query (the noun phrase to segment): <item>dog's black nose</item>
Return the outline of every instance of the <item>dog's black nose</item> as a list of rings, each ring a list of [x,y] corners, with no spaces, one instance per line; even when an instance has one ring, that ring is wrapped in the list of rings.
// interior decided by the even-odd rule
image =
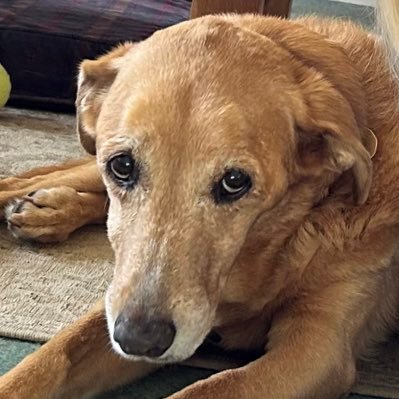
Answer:
[[[172,344],[175,338],[176,330],[173,322],[162,319],[141,317],[139,318],[132,318],[128,317],[122,312],[115,321],[113,338],[120,346],[123,352],[129,355],[144,356],[155,358],[161,356]]]

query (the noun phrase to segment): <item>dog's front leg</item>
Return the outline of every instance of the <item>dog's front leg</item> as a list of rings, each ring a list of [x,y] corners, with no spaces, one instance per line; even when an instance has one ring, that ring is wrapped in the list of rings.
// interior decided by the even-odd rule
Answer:
[[[355,367],[350,346],[348,341],[346,327],[339,315],[330,314],[320,310],[311,310],[305,306],[293,307],[289,311],[277,318],[269,334],[268,352],[262,357],[246,366],[216,374],[209,378],[192,385],[172,396],[168,399],[321,399],[337,399],[346,396],[352,386],[355,376]]]
[[[9,177],[4,179],[0,179],[0,221],[4,215],[3,209],[11,200],[22,197],[28,194],[42,189],[46,189],[63,186],[69,187],[79,192],[85,192],[98,193],[105,192],[105,188],[94,157],[90,157],[82,160],[67,162],[60,165],[38,168],[15,177]]]
[[[141,362],[134,362],[123,359],[112,350],[108,335],[102,301],[92,311],[72,325],[61,332],[9,372],[0,378],[0,399],[81,399],[90,397],[97,393],[105,391],[139,378],[155,370],[157,366]]]

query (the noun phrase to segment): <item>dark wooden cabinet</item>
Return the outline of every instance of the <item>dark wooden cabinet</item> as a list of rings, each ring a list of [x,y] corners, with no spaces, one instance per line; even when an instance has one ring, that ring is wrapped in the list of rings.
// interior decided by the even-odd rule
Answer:
[[[282,17],[287,17],[289,13],[292,0],[192,0],[191,17],[193,18],[209,14],[232,12],[243,13],[256,13],[274,15]]]

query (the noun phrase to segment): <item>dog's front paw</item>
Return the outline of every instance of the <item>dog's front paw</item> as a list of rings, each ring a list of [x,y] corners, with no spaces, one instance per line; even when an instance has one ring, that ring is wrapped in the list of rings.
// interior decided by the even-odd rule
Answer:
[[[45,243],[52,242],[58,242],[66,240],[71,232],[74,231],[79,223],[80,207],[80,201],[79,194],[73,189],[69,187],[56,187],[48,189],[41,189],[19,199],[14,200],[6,209],[5,215],[9,230],[17,238],[41,242]]]
[[[5,213],[5,207],[11,202],[9,201],[30,191],[27,187],[29,185],[30,179],[15,177],[7,177],[9,178],[0,179],[0,220],[4,219]],[[25,189],[29,191],[24,192]]]
[[[255,390],[252,390],[250,383],[245,377],[245,371],[242,369],[229,370],[218,373],[204,380],[199,381],[193,384],[171,396],[167,399],[212,399],[216,398],[221,399],[256,399],[256,394],[254,397]]]

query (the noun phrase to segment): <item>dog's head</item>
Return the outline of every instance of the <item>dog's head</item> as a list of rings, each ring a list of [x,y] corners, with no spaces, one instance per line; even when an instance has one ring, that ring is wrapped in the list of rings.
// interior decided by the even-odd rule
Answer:
[[[243,17],[209,17],[184,23],[159,32],[141,43],[124,45],[95,61],[84,61],[80,71],[77,103],[78,129],[83,146],[97,157],[110,198],[108,232],[116,257],[115,273],[107,294],[107,317],[114,347],[121,353],[159,361],[177,361],[189,357],[202,342],[214,323],[215,313],[224,296],[227,282],[233,270],[236,276],[239,257],[243,282],[268,242],[284,231],[284,241],[291,233],[287,215],[303,218],[307,211],[321,199],[332,183],[344,173],[350,183],[348,192],[356,203],[364,203],[370,186],[371,168],[369,156],[361,141],[364,128],[363,94],[356,74],[342,50],[323,38],[289,22],[247,16]],[[272,264],[265,256],[262,260],[263,274],[272,273]],[[230,300],[235,301],[230,286]],[[246,270],[241,259],[248,261]]]

